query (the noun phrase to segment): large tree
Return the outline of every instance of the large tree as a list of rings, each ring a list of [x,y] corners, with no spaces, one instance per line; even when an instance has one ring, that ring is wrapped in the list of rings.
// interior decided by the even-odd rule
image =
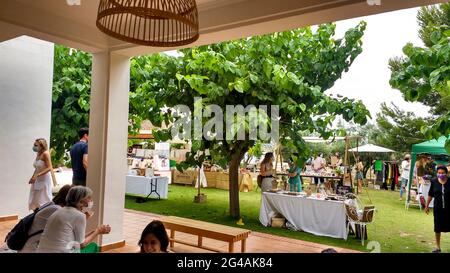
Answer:
[[[59,45],[55,45],[54,52],[54,68],[52,98],[52,109],[51,130],[50,143],[53,151],[52,160],[56,166],[69,161],[66,156],[66,152],[74,142],[78,140],[78,132],[79,128],[88,126],[89,122],[91,74],[91,68],[92,58],[90,54],[80,51],[67,48]]]
[[[326,138],[332,136],[331,124],[336,116],[342,115],[345,120],[364,124],[370,114],[361,102],[345,98],[332,98],[323,93],[347,70],[355,59],[362,52],[361,41],[366,24],[362,22],[354,28],[349,29],[343,38],[335,38],[335,24],[321,24],[315,32],[309,27],[294,30],[183,50],[179,58],[162,55],[140,57],[133,60],[130,102],[130,109],[140,109],[142,114],[139,118],[148,118],[155,126],[160,126],[163,121],[168,124],[175,122],[173,106],[186,105],[192,112],[197,111],[194,106],[194,97],[201,97],[203,105],[215,104],[225,110],[227,105],[270,105],[279,105],[279,128],[280,142],[298,156],[299,162],[307,156],[304,142],[299,133],[306,130],[317,133]],[[238,167],[244,155],[255,143],[248,135],[251,122],[234,116],[234,120],[243,121],[233,129],[243,128],[246,132],[245,140],[208,140],[204,137],[193,141],[192,150],[183,166],[196,165],[204,159],[204,155],[196,152],[208,149],[214,159],[229,165],[230,201],[230,213],[232,217],[239,217]],[[171,138],[170,129],[154,131],[157,140],[165,140]],[[275,125],[268,120],[269,126]],[[208,118],[201,118],[204,123]],[[142,76],[134,77],[137,73]]]
[[[381,111],[377,114],[376,121],[376,127],[372,129],[369,138],[374,144],[389,148],[402,153],[410,151],[412,145],[426,140],[425,135],[419,130],[424,126],[429,123],[431,119],[418,117],[412,112],[403,111],[393,103],[389,106],[382,102]],[[365,128],[366,130],[370,128]]]
[[[426,47],[415,46],[409,42],[403,49],[404,57],[398,57],[390,60],[391,77],[390,82],[391,86],[401,91],[406,101],[419,101],[431,107],[431,112],[434,116],[434,121],[422,127],[422,132],[429,138],[436,138],[442,135],[447,136],[450,134],[450,21],[450,2],[436,6],[422,7],[417,16],[420,27],[419,34]],[[445,145],[450,152],[450,138]]]

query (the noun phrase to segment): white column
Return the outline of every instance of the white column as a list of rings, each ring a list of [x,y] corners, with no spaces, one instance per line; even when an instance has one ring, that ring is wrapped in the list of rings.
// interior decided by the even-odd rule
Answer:
[[[26,36],[0,43],[0,183],[0,216],[18,214],[21,218],[31,212],[28,209],[28,201],[30,190],[28,182],[34,171],[33,165],[36,155],[32,150],[32,146],[36,138],[44,138],[49,142],[50,133],[52,94],[53,66],[53,44]],[[4,238],[0,238],[1,246]]]
[[[123,241],[123,219],[125,196],[125,178],[127,171],[126,159],[128,130],[128,96],[130,80],[130,58],[110,52],[93,53],[91,100],[89,135],[88,167],[87,184],[94,192],[95,214],[88,222],[87,232],[91,231],[100,224],[111,224],[112,232],[99,240],[100,245],[110,244]]]

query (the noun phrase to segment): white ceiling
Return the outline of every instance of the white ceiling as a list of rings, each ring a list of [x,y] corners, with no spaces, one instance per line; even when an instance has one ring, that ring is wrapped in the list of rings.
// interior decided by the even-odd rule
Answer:
[[[381,6],[369,6],[365,0],[230,0],[197,0],[200,25],[200,38],[194,45],[211,43],[290,29],[303,26],[367,15],[404,8],[436,3],[445,2],[440,0],[381,0]],[[69,6],[65,0],[0,0],[0,41],[9,39],[15,36],[26,35],[53,42],[58,43],[92,52],[111,50],[130,56],[155,52],[168,49],[154,48],[138,46],[119,41],[104,34],[97,29],[95,24],[99,0],[81,0],[81,6]]]

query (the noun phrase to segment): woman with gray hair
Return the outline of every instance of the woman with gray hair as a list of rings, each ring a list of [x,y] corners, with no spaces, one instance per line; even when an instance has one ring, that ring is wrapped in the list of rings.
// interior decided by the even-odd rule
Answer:
[[[108,234],[111,230],[110,225],[101,225],[87,235],[85,234],[87,213],[93,208],[92,194],[92,190],[83,186],[75,186],[70,189],[66,198],[67,205],[54,213],[48,220],[41,238],[37,251],[43,253],[68,253],[79,252],[95,239],[99,234]]]

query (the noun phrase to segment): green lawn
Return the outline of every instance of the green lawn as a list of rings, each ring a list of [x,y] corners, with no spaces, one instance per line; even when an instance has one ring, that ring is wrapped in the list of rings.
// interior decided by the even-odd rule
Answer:
[[[126,196],[125,208],[165,215],[171,215],[201,220],[226,225],[240,227],[256,231],[340,247],[348,248],[363,251],[370,251],[366,247],[362,247],[360,241],[351,236],[346,240],[317,236],[303,232],[293,231],[285,229],[265,227],[259,223],[260,192],[240,193],[240,207],[245,226],[237,226],[235,220],[228,216],[228,191],[217,189],[202,189],[203,193],[207,194],[207,202],[200,204],[192,202],[197,191],[195,188],[175,185],[169,185],[169,200],[159,200],[153,199],[145,203],[136,203],[134,196]],[[364,203],[369,204],[369,196],[378,211],[374,217],[375,224],[368,227],[369,241],[379,241],[381,248],[381,252],[430,252],[434,246],[433,220],[432,211],[428,216],[422,211],[415,207],[411,207],[407,212],[404,208],[404,202],[400,201],[398,192],[370,190],[368,195],[366,191],[360,196]],[[442,233],[441,246],[443,252],[450,252],[450,235]]]

